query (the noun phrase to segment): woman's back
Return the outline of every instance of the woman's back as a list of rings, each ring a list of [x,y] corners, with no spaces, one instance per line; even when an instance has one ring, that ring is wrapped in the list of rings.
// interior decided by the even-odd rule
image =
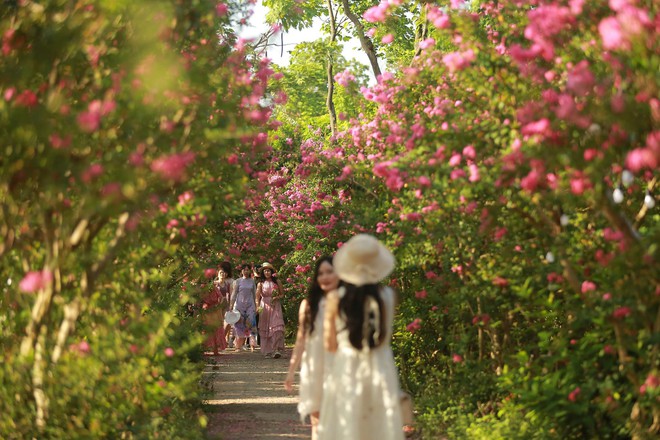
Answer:
[[[321,422],[319,428],[319,439],[374,440],[403,440],[401,412],[399,396],[400,390],[398,377],[390,344],[392,329],[394,306],[394,291],[387,287],[382,287],[379,291],[383,312],[384,327],[379,325],[380,314],[375,300],[369,298],[365,307],[365,317],[369,322],[364,327],[373,330],[381,328],[385,331],[383,342],[378,346],[370,348],[365,336],[362,349],[357,349],[350,340],[345,317],[340,310],[336,318],[337,348],[332,364],[332,369],[326,380],[321,411]],[[338,292],[341,299],[346,292],[342,287]],[[380,335],[376,333],[374,339],[378,340]]]

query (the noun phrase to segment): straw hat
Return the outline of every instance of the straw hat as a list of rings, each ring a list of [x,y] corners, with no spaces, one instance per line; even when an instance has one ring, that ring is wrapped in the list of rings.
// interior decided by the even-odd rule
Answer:
[[[333,261],[334,269],[340,279],[357,286],[369,284],[376,284],[391,273],[395,265],[395,258],[391,252],[373,236],[366,234],[357,234],[341,246],[334,256]]]
[[[275,272],[275,269],[273,265],[268,262],[266,262],[262,264],[262,269],[267,268],[271,269],[271,271]]]

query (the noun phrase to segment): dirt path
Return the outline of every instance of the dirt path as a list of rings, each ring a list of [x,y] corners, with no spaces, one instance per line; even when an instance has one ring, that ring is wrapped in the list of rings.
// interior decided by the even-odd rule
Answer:
[[[204,403],[209,422],[207,431],[209,439],[242,440],[260,439],[265,440],[298,439],[311,439],[310,426],[301,424],[297,411],[297,388],[295,394],[289,395],[284,391],[283,384],[286,375],[291,350],[287,349],[282,359],[264,359],[258,349],[253,353],[228,350],[209,360],[204,373],[206,383],[213,387],[212,397]]]

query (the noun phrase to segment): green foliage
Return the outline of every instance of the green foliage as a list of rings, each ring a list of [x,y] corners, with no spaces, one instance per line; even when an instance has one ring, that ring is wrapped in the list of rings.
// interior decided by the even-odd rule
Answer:
[[[0,59],[0,131],[3,159],[0,163],[0,349],[4,354],[0,372],[0,438],[202,438],[206,420],[201,410],[198,386],[202,338],[197,317],[189,311],[209,289],[204,269],[213,269],[220,260],[216,250],[226,246],[225,222],[245,209],[239,202],[246,174],[230,163],[239,157],[248,162],[263,146],[256,140],[259,123],[267,120],[270,110],[259,105],[269,72],[266,65],[249,65],[242,50],[231,47],[235,39],[228,19],[219,16],[213,1],[73,2],[55,0],[36,3],[28,1],[2,11],[3,55]]]

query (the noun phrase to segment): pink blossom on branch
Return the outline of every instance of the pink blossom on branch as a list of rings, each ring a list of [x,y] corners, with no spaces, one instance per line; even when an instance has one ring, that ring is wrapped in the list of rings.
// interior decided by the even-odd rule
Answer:
[[[350,83],[355,82],[355,76],[347,69],[337,74],[334,77],[335,81],[340,85],[346,87],[350,85]]]
[[[381,42],[384,44],[389,44],[393,42],[394,40],[394,35],[390,33],[382,37]]]
[[[443,56],[442,60],[445,65],[450,72],[454,72],[465,69],[467,67],[476,59],[476,55],[472,49],[469,49],[463,52],[458,51],[449,53]]]
[[[415,320],[406,326],[406,328],[410,333],[414,333],[419,330],[421,329],[421,320],[420,318],[416,318]]]
[[[185,172],[187,168],[195,159],[195,153],[191,152],[187,152],[183,153],[177,153],[160,157],[152,162],[151,166],[151,170],[157,174],[163,179],[175,181],[181,181],[185,176]]]
[[[41,271],[31,271],[26,274],[24,278],[20,281],[19,286],[20,290],[26,293],[33,293],[46,287],[52,280],[52,272],[45,269]]]

